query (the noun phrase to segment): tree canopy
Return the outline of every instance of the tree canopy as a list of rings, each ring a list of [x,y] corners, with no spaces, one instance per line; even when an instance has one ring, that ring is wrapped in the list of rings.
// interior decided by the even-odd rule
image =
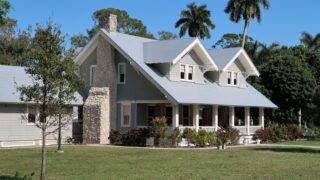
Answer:
[[[109,8],[105,9],[101,9],[94,12],[92,18],[93,19],[95,23],[95,27],[91,30],[88,31],[89,37],[92,37],[99,28],[104,28],[108,24],[109,16],[110,14],[114,14],[117,15],[118,22],[117,27],[118,32],[121,32],[127,34],[143,37],[150,38],[154,39],[154,36],[150,33],[148,33],[147,28],[142,22],[141,20],[134,18],[130,17],[127,11],[113,8]]]
[[[230,14],[229,19],[230,17],[230,20],[237,23],[242,19],[245,21],[243,33],[242,47],[246,46],[245,45],[245,42],[247,31],[250,25],[251,20],[256,18],[259,24],[261,21],[261,11],[260,6],[261,6],[265,9],[269,9],[270,5],[270,4],[268,0],[229,0],[226,7],[225,8],[225,13],[226,13]]]
[[[185,35],[188,30],[188,35],[191,37],[198,37],[202,39],[211,37],[210,33],[210,29],[214,29],[215,27],[210,18],[211,18],[211,12],[207,9],[207,5],[202,5],[198,6],[194,3],[192,3],[187,5],[187,9],[186,10],[182,10],[180,14],[180,18],[175,24],[175,28],[180,28],[179,35],[181,37]]]
[[[159,39],[160,40],[165,40],[176,39],[177,37],[177,35],[171,32],[165,31],[160,31],[159,33],[158,31]]]
[[[0,0],[0,25],[2,25],[6,23],[8,19],[7,16],[8,13],[11,7],[11,4],[6,0]]]

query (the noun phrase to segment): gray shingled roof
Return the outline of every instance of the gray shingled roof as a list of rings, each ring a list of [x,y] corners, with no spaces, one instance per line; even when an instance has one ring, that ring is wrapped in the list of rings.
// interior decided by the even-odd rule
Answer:
[[[185,49],[194,41],[197,39],[195,38],[188,38],[186,39],[179,39],[160,41],[156,41],[148,42],[144,43],[144,59],[145,63],[149,64],[156,63],[170,63]]]
[[[33,82],[32,81],[31,77],[25,72],[24,67],[14,66],[0,65],[0,103],[18,104],[26,102],[24,102],[20,100],[20,94],[17,90],[17,87],[24,85],[29,85]],[[77,92],[75,96],[76,96],[77,100],[71,103],[74,105],[82,105],[83,103],[83,99]]]
[[[222,70],[228,63],[242,48],[240,47],[235,47],[237,48],[233,48],[217,49],[209,49],[208,51],[211,57],[213,58],[217,65],[220,70]]]
[[[247,88],[227,87],[223,87],[218,85],[214,82],[207,81],[205,84],[198,84],[186,82],[176,82],[168,80],[165,76],[160,76],[144,62],[144,54],[143,50],[145,42],[150,42],[154,41],[149,39],[113,32],[110,33],[102,29],[101,31],[103,36],[119,51],[140,71],[161,91],[171,100],[177,103],[184,104],[211,104],[215,105],[238,106],[263,107],[272,108],[278,107],[267,98],[250,85],[247,83]]]

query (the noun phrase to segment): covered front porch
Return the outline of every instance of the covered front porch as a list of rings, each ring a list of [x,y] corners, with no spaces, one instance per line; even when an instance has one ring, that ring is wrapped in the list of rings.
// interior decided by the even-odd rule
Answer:
[[[221,128],[226,128],[231,127],[235,128],[239,130],[241,135],[252,135],[256,130],[264,127],[264,108],[260,107],[248,107],[230,106],[208,105],[194,105],[196,104],[173,105],[169,103],[137,103],[136,106],[136,128],[150,126],[153,118],[159,116],[164,116],[167,118],[167,122],[170,127],[174,128],[178,127],[182,130],[186,128],[194,129],[197,131],[200,129],[204,129],[208,131],[216,131]]]

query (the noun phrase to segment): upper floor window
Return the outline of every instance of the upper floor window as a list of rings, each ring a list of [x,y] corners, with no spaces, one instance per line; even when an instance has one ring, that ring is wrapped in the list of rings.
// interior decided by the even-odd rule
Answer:
[[[194,78],[194,66],[190,65],[182,64],[180,66],[180,78],[181,80],[185,80],[192,81]]]
[[[238,74],[239,73],[235,72],[233,74],[234,78],[233,76],[233,85],[238,85]]]
[[[228,80],[228,85],[231,85],[232,72],[228,72],[227,77],[228,75],[227,79],[228,77],[227,82]]]
[[[185,65],[181,65],[180,68],[180,79],[185,79],[185,74],[186,68],[185,70]]]
[[[119,63],[118,66],[118,83],[120,84],[124,84],[126,79],[126,75],[125,77],[126,71],[126,64],[124,63]]]
[[[239,78],[238,72],[233,72],[229,71],[231,72],[227,72],[227,84],[233,86],[237,86],[238,84],[238,76]]]
[[[89,81],[90,85],[91,87],[93,85],[96,68],[96,65],[91,65],[90,68],[90,83]]]

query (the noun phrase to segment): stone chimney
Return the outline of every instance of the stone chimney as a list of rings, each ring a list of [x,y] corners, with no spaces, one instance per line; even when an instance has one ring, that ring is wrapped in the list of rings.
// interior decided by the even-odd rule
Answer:
[[[107,30],[110,32],[117,32],[117,15],[111,14],[109,15],[108,26],[107,24],[108,28]]]

